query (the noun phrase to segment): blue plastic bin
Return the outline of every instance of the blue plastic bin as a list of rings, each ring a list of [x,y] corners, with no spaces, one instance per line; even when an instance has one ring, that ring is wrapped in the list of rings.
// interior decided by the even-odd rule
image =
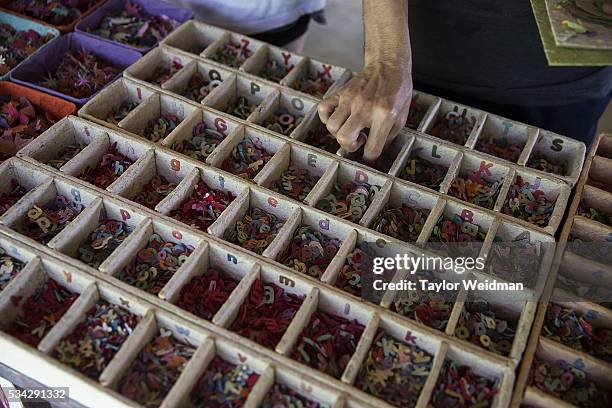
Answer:
[[[30,58],[40,52],[40,50],[47,46],[60,36],[60,31],[52,27],[41,24],[28,19],[25,19],[15,15],[0,11],[0,23],[8,24],[20,31],[24,31],[32,29],[42,35],[52,34],[54,38],[42,46],[35,52],[16,66],[6,74],[0,77],[0,80],[7,80],[14,69],[18,67]]]

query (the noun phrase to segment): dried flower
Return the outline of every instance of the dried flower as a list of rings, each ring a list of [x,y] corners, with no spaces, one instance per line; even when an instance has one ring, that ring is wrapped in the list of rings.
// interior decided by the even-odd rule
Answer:
[[[11,95],[0,95],[0,162],[4,161],[12,156],[22,147],[38,136],[52,125],[55,121],[48,114],[32,104],[26,97],[11,97]]]
[[[143,13],[139,5],[128,1],[125,5],[124,9],[118,13],[106,15],[100,22],[98,27],[88,28],[87,32],[118,42],[140,48],[145,48],[152,47],[170,33],[180,23],[164,15],[160,16],[154,16]]]
[[[43,45],[52,39],[54,35],[50,34],[42,36],[36,31],[32,29],[28,30],[18,30],[9,24],[0,23],[0,75],[4,75]]]
[[[8,4],[8,9],[15,11],[19,13],[57,26],[70,24],[77,19],[84,13],[96,4],[99,0],[66,0],[62,1],[42,0],[15,0]]]
[[[54,73],[49,72],[46,78],[42,81],[38,83],[45,87],[76,98],[86,98],[94,94],[111,81],[121,72],[121,70],[105,63],[95,55],[85,50],[77,53],[72,51],[67,53]]]

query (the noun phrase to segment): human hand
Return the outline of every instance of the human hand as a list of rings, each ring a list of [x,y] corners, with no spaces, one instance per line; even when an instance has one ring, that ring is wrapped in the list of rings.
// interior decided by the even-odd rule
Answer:
[[[404,127],[408,116],[413,87],[410,69],[397,62],[372,61],[357,75],[336,93],[320,103],[318,109],[321,120],[345,151],[352,152],[358,150],[365,142],[364,155],[364,161],[372,163],[379,157],[383,150],[397,135],[400,129]],[[365,128],[370,128],[369,136],[365,137],[360,131]]]

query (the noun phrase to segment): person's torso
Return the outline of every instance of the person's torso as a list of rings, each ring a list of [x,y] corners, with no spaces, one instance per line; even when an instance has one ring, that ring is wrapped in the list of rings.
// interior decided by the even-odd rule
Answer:
[[[319,11],[325,7],[326,0],[166,0],[190,9],[195,13],[195,19],[221,27],[247,34],[256,34],[284,26],[293,22],[303,15]]]
[[[456,88],[472,88],[477,97],[480,87],[483,93],[502,91],[512,100],[517,99],[512,94],[529,96],[532,102],[546,104],[546,98],[557,99],[560,93],[573,88],[582,89],[582,94],[573,92],[575,98],[587,98],[590,94],[595,95],[597,86],[612,86],[611,70],[592,67],[549,67],[529,0],[409,0],[409,13],[411,38],[413,53],[413,68],[415,79]]]

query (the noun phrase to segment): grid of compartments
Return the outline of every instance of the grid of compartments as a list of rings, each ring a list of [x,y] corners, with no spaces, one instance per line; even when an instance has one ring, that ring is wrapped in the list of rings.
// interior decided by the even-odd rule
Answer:
[[[577,173],[560,176],[546,174],[523,166],[535,150],[563,152],[556,158],[580,169],[585,146],[517,123],[515,129],[502,119],[483,113],[465,146],[455,145],[421,132],[403,131],[384,157],[389,166],[381,171],[357,163],[331,143],[315,114],[318,99],[293,89],[305,76],[327,73],[334,79],[325,92],[331,92],[350,77],[350,72],[289,53],[235,34],[189,21],[148,55],[127,70],[124,79],[115,82],[80,110],[79,115],[96,123],[69,116],[18,154],[25,162],[14,160],[4,166],[4,191],[13,191],[12,179],[23,180],[23,196],[0,217],[3,231],[49,255],[58,256],[68,263],[206,329],[230,336],[242,303],[253,289],[258,277],[305,299],[275,346],[263,350],[255,341],[240,337],[241,344],[276,361],[287,363],[302,376],[312,377],[313,371],[291,359],[291,352],[314,310],[352,318],[365,328],[345,368],[335,375],[317,374],[334,388],[356,396],[356,400],[380,406],[382,402],[350,386],[355,385],[375,335],[381,326],[398,339],[411,340],[415,332],[419,347],[436,357],[417,402],[424,407],[434,391],[444,356],[472,367],[477,374],[500,381],[494,406],[506,406],[513,381],[513,369],[521,358],[535,310],[534,302],[506,302],[502,299],[488,299],[490,308],[510,322],[514,333],[499,349],[492,349],[488,341],[473,344],[465,339],[460,324],[469,294],[461,290],[453,301],[443,303],[438,321],[427,321],[408,305],[416,303],[386,292],[377,305],[362,302],[354,288],[346,285],[345,265],[363,244],[376,243],[374,250],[378,254],[421,253],[415,245],[432,240],[439,218],[458,216],[479,228],[483,246],[479,253],[488,255],[493,243],[528,239],[529,246],[552,243]],[[208,318],[201,318],[174,305],[190,278],[207,274],[206,270],[196,271],[189,260],[152,288],[128,275],[129,264],[154,232],[169,242],[208,240],[198,256],[220,266],[230,261],[237,286]],[[506,195],[518,176],[541,189],[556,202],[547,224],[542,227],[502,213]],[[304,226],[335,241],[338,246],[324,268],[307,269],[305,273],[279,262],[296,232]],[[487,208],[468,204],[447,194],[456,178],[480,169],[483,164],[501,185],[498,195]],[[317,209],[337,183],[352,181],[376,186],[372,200],[348,215],[353,222]],[[224,210],[199,225],[182,224],[177,211],[202,184],[235,197]],[[256,207],[275,217],[282,224],[271,241],[255,246],[237,245],[228,241],[239,222]],[[92,260],[91,248],[83,253],[81,244],[94,232],[102,214],[129,225],[130,234],[122,237],[114,255]],[[376,231],[375,223],[383,209],[406,204],[424,214],[421,225],[402,241]],[[508,134],[520,127],[528,133],[524,147],[515,164],[472,149],[480,135]],[[23,224],[47,225],[32,208],[52,203],[58,194],[71,199],[74,217],[58,232],[32,238]],[[430,189],[403,179],[402,174],[416,155],[446,168],[438,184]],[[307,170],[317,177],[313,187],[294,198],[277,193],[279,174],[292,165]],[[425,130],[450,102],[422,94],[416,99],[430,102],[416,130]],[[236,170],[231,160],[245,143],[265,151],[246,169]],[[223,50],[228,42],[248,50],[241,66],[223,66]],[[554,254],[543,250],[539,277],[526,292],[526,299],[542,288]],[[279,82],[256,77],[288,60],[294,67]],[[266,128],[267,120],[280,112],[303,118],[292,126]],[[155,185],[156,197],[141,194],[150,185]],[[388,321],[410,329],[397,332]],[[405,278],[400,271],[392,277],[395,282]],[[490,264],[486,270],[499,276]],[[474,273],[481,280],[490,275]],[[439,344],[435,354],[430,344]],[[243,268],[234,268],[245,259]]]
[[[145,84],[152,84],[169,92],[182,93],[195,71],[199,71],[204,80],[222,80],[223,72],[219,68],[232,72],[238,76],[238,86],[230,79],[230,85],[224,85],[199,101],[206,106],[219,107],[217,99],[225,99],[222,94],[231,94],[230,101],[235,95],[247,97],[256,106],[260,101],[248,94],[240,95],[240,83],[249,78],[258,90],[258,96],[265,96],[270,89],[297,90],[302,96],[317,99],[331,94],[351,77],[351,72],[341,67],[331,65],[292,53],[247,37],[195,21],[189,21],[162,42],[162,49],[127,70],[125,76]],[[413,106],[405,129],[415,131],[462,151],[480,152],[502,164],[531,168],[539,174],[557,177],[573,186],[579,177],[585,154],[585,146],[577,141],[430,95],[416,91],[412,102]],[[163,83],[152,82],[150,76],[153,66],[163,61],[173,61],[177,67],[184,67],[176,78]],[[227,51],[228,45],[235,50],[235,58],[229,58]],[[249,121],[256,122],[258,117],[250,117]],[[222,109],[228,108],[222,103]]]
[[[12,159],[2,166],[10,180],[37,180],[38,186],[34,187],[7,212],[22,212],[43,197],[52,197],[55,193],[78,198],[87,203],[83,211],[46,246],[18,234],[18,241],[4,237],[11,244],[2,245],[7,255],[24,260],[22,247],[51,264],[60,263],[62,272],[53,276],[66,279],[80,271],[91,280],[104,281],[121,293],[123,299],[137,299],[173,316],[182,316],[179,322],[185,321],[198,327],[232,339],[238,344],[234,349],[245,349],[263,359],[269,359],[284,365],[287,378],[299,378],[287,384],[315,400],[333,406],[339,399],[328,395],[345,395],[346,406],[392,406],[352,387],[361,380],[370,354],[381,347],[382,339],[410,345],[410,352],[423,359],[417,394],[409,398],[424,407],[436,390],[436,383],[447,364],[466,365],[497,391],[492,406],[506,406],[512,389],[515,361],[482,351],[475,346],[374,305],[364,304],[334,288],[273,264],[222,241],[171,222],[164,217],[114,197],[16,159]],[[359,327],[359,333],[342,369],[333,373],[314,372],[304,364],[296,364],[294,352],[301,333],[308,325],[314,313],[325,314],[337,319],[344,319]],[[261,283],[299,298],[299,307],[272,349],[263,348],[255,341],[235,335],[235,324],[240,318],[242,306]],[[121,280],[127,265],[140,255],[152,235],[167,242],[193,249],[156,296],[147,292],[145,288]],[[234,281],[235,286],[212,316],[206,319],[187,311],[181,304],[185,287],[216,272],[224,275],[225,280]],[[98,223],[96,219],[106,221],[113,219],[129,224],[130,235],[95,269],[79,256],[79,247]],[[129,365],[121,356],[132,362],[140,348],[133,346],[116,358],[125,362],[113,364],[114,358],[97,379],[104,385],[113,389]],[[33,282],[21,272],[9,282],[0,295],[7,305],[16,295],[25,299],[31,292],[23,292],[21,281]],[[510,355],[520,354],[521,339],[525,339],[532,314],[528,311],[519,316],[514,312],[520,325]],[[464,294],[459,294],[450,319],[455,321],[462,310]],[[16,232],[5,224],[0,229],[0,234],[7,237]],[[316,392],[324,386],[319,383],[323,378],[330,391]],[[350,231],[354,246],[360,232]],[[49,363],[60,373],[68,369]],[[78,395],[89,404],[98,405],[86,397]],[[13,340],[13,348],[22,349],[22,345]],[[169,392],[167,399],[184,393]],[[173,320],[168,316],[166,327],[171,328]],[[148,340],[154,330],[148,326]],[[67,370],[87,383],[84,377]],[[14,361],[3,360],[6,364],[13,365]],[[50,378],[37,376],[43,382]],[[110,398],[119,398],[113,392]],[[27,373],[36,378],[36,373]],[[53,346],[57,346],[58,335]]]
[[[538,306],[533,328],[521,367],[512,405],[516,407],[522,404],[536,407],[609,405],[612,389],[610,378],[612,371],[612,353],[609,346],[612,338],[612,304],[610,296],[610,279],[612,271],[609,265],[609,238],[612,233],[610,200],[612,188],[609,172],[612,167],[612,135],[602,134],[596,138],[591,147],[561,234],[552,271],[544,292],[544,302]]]
[[[113,87],[79,112],[82,117],[156,141],[168,137],[164,143],[177,143],[180,150],[188,148],[191,156],[204,143],[179,143],[189,137],[180,125],[194,113],[191,105],[201,106],[206,111],[260,130],[269,130],[279,137],[302,142],[354,160],[353,155],[346,155],[329,135],[318,119],[316,104],[321,100],[282,84],[294,84],[294,76],[307,71],[298,69],[302,65],[308,65],[311,72],[326,73],[333,79],[327,92],[331,92],[350,78],[348,71],[302,58],[279,84],[257,77],[250,66],[263,66],[266,59],[276,61],[272,55],[276,55],[268,45],[194,22],[189,22],[177,31],[178,39],[169,36],[169,44],[181,44],[182,48],[191,49],[195,46],[186,37],[197,39],[208,47],[198,56],[168,45],[155,50],[125,71],[126,81]],[[558,182],[563,181],[573,187],[584,159],[584,145],[569,139],[479,111],[480,124],[464,147],[429,135],[424,131],[414,132],[408,129],[388,148],[374,168],[366,167],[369,171],[382,172],[402,180],[420,183],[414,175],[415,163],[418,172],[425,165],[437,165],[438,184],[425,183],[437,192],[475,203],[487,210],[510,215],[530,223],[550,234],[555,233],[567,202],[569,189]],[[519,191],[542,191],[544,200],[539,205],[540,215],[510,206],[506,196],[511,189]],[[239,68],[220,64],[212,56],[226,44],[244,44],[250,55]],[[524,140],[519,159],[508,161],[487,153],[486,149],[470,149],[481,138],[480,144],[492,145],[509,144],[508,140]],[[431,122],[453,103],[424,95],[419,100],[429,103],[418,129]],[[552,162],[565,164],[570,170],[545,172],[524,165],[529,160],[543,159],[549,168]],[[224,134],[206,138],[205,144],[208,151],[219,144]],[[156,133],[151,129],[161,118],[163,130]],[[480,185],[465,186],[475,177],[485,181]],[[205,161],[209,154],[205,152],[198,156]],[[151,88],[162,93],[151,96]],[[121,104],[112,103],[119,97]],[[545,180],[544,185],[540,187],[539,180]],[[183,133],[177,140],[176,133]]]
[[[331,94],[351,77],[351,71],[283,50],[247,37],[195,21],[189,21],[162,42],[163,50],[145,62],[157,62],[174,58],[186,65],[198,65],[204,78],[211,64],[246,76],[276,88],[297,90],[304,96],[308,96],[317,100]],[[466,151],[474,150],[491,156],[498,162],[541,169],[535,171],[563,179],[573,186],[580,175],[586,146],[573,140],[430,95],[416,91],[413,100],[413,105],[406,128],[448,143],[450,138],[440,138],[440,122],[467,117],[470,126],[463,135],[465,140],[458,144],[452,143],[447,145]],[[126,72],[126,76],[146,84],[152,83],[146,77],[148,63],[142,62]],[[177,83],[186,84],[189,74],[184,73],[175,80],[158,86],[170,92],[176,92]],[[238,48],[237,58],[230,60],[218,58],[229,43]],[[303,86],[304,80],[310,80],[314,86]],[[495,147],[509,147],[504,151],[494,150]],[[190,74],[195,68],[184,68]],[[204,99],[203,104],[208,106],[209,102]]]
[[[250,207],[259,207],[287,222],[260,256],[253,255],[272,269],[272,276],[283,274],[292,275],[283,286],[294,284],[299,279],[317,287],[331,298],[344,299],[331,310],[371,308],[360,301],[359,293],[345,292],[339,286],[340,274],[348,256],[363,243],[386,242],[387,246],[379,254],[418,253],[413,245],[380,235],[357,225],[351,225],[315,209],[275,194],[268,190],[193,159],[180,157],[167,148],[112,131],[71,116],[42,137],[23,154],[33,165],[18,161],[12,164],[16,173],[38,170],[39,176],[30,175],[28,179],[34,180],[52,176],[57,179],[40,188],[50,197],[49,190],[60,191],[63,183],[73,186],[77,193],[63,189],[66,195],[84,197],[83,202],[92,194],[100,194],[105,198],[89,206],[46,247],[39,242],[21,235],[19,239],[52,255],[58,251],[71,257],[67,262],[76,262],[79,268],[87,268],[86,263],[77,260],[78,245],[97,225],[91,220],[103,212],[113,214],[117,219],[134,223],[133,238],[127,238],[118,250],[141,247],[152,230],[162,229],[163,221],[141,222],[151,212],[147,208],[129,201],[138,195],[138,190],[157,174],[178,184],[174,190],[153,208],[158,211],[156,219],[165,220],[171,225],[178,225],[172,215],[198,183],[203,181],[210,187],[231,192],[236,198],[207,229],[201,230],[181,225],[179,236],[204,236],[213,240],[206,232],[217,238],[220,245],[231,248],[233,254],[243,253],[243,249],[222,239]],[[318,281],[275,261],[297,228],[308,225],[341,241],[342,245]],[[488,234],[482,253],[488,252],[495,237],[510,241],[526,231],[534,243],[553,241],[548,235],[481,214],[475,208],[444,200],[432,193],[423,195],[416,189],[388,186],[386,197],[379,203],[403,199],[427,206],[438,215],[471,212],[474,220],[487,222]],[[104,190],[91,185],[86,188],[78,178],[86,164],[100,161],[99,156],[93,161],[88,151],[104,152],[100,145],[107,147],[116,142],[118,150],[138,160]],[[491,308],[508,319],[517,331],[500,361],[512,367],[517,365],[523,350],[534,311],[533,302],[510,305],[499,299],[489,299]],[[466,293],[460,292],[455,301],[444,305],[441,322],[436,322],[437,335],[442,335],[452,343],[472,351],[476,355],[487,355],[495,360],[498,356],[466,341],[458,340],[454,335],[465,304]],[[114,256],[96,265],[102,278],[112,276],[111,282],[151,301],[158,298],[121,280],[121,272],[130,258]],[[385,316],[426,329],[414,311],[400,307],[406,299],[394,299],[394,291],[384,295],[379,307],[373,307]],[[32,193],[8,210],[3,224],[19,233],[18,221],[24,219],[33,202],[43,195]],[[176,297],[186,282],[176,273],[156,295],[163,299]],[[80,140],[89,146],[60,166],[54,162],[65,148]],[[211,319],[220,327],[227,326],[235,320],[227,317],[229,312],[222,308]],[[363,169],[355,165],[336,163],[335,167],[346,167],[337,174],[362,174]],[[540,276],[545,277],[551,262],[552,253],[544,253]],[[432,218],[419,240],[424,243],[434,228]],[[282,355],[292,350],[277,345],[276,350]],[[343,377],[340,385],[350,384],[355,378]],[[313,150],[309,161],[319,162],[317,152]],[[185,313],[162,301],[162,307],[171,307],[175,313]],[[197,324],[205,324],[207,320],[191,316]],[[246,132],[250,130],[236,126],[236,131]],[[544,283],[535,282],[534,291]],[[295,146],[286,145],[287,154]],[[167,231],[165,236],[170,239],[175,236]],[[399,272],[393,279],[404,279]],[[339,161],[331,155],[327,160]],[[110,197],[109,192],[123,198]],[[310,372],[302,366],[303,374]],[[327,167],[331,164],[326,161],[322,166]],[[247,343],[256,349],[256,343]],[[50,140],[62,141],[49,144]],[[226,301],[231,304],[232,296]]]
[[[313,146],[313,139],[320,140],[321,125],[316,110],[316,101],[283,90],[275,90],[262,84],[255,87],[252,79],[233,74],[233,89],[243,89],[246,94],[256,88],[268,94],[258,100],[259,107],[250,113],[246,121],[225,113],[226,107],[234,103],[226,94],[218,94],[212,107],[192,105],[174,95],[128,79],[117,81],[79,111],[80,116],[122,134],[126,134],[143,143],[148,141],[171,150],[178,160],[188,157],[210,166],[247,178],[259,185],[278,190],[286,196],[316,207],[324,207],[328,195],[334,192],[334,186],[364,187],[382,194],[371,194],[372,201],[349,209],[357,212],[357,216],[349,214],[338,204],[327,211],[350,222],[368,226],[381,211],[375,205],[390,191],[396,196],[398,189],[415,190],[417,195],[439,197],[464,205],[466,197],[454,192],[457,184],[468,185],[476,174],[494,189],[487,199],[474,205],[480,213],[531,228],[552,236],[560,224],[571,190],[568,184],[556,177],[546,176],[527,168],[498,162],[490,156],[449,146],[437,140],[412,132],[403,132],[387,150],[394,156],[384,153],[380,161],[388,164],[385,173]],[[259,125],[280,109],[285,109],[297,117],[302,110],[304,118],[288,136]],[[313,174],[306,192],[280,188],[278,173],[290,169]],[[539,215],[526,211],[527,201],[522,201],[514,211],[511,199],[523,200],[533,193],[540,194],[538,207],[544,211]],[[413,176],[415,167],[435,166],[437,174],[433,183]],[[255,139],[257,152],[243,161],[241,168],[231,158],[240,155],[240,149],[251,146]],[[350,174],[356,172],[358,168],[361,175],[353,180]],[[36,146],[20,155],[26,158]],[[245,168],[248,160],[255,165]]]
[[[49,386],[70,388],[70,398],[90,407],[195,406],[209,398],[212,403],[217,398],[208,384],[212,376],[244,375],[246,380],[235,381],[236,392],[227,396],[249,407],[256,407],[270,400],[277,388],[284,392],[288,389],[306,399],[332,408],[363,406],[321,382],[300,376],[285,365],[250,351],[225,337],[195,325],[53,257],[47,256],[0,233],[0,246],[4,258],[10,258],[19,270],[0,293],[0,343],[3,349],[2,362]],[[152,360],[162,369],[147,371],[160,381],[153,396],[139,389],[136,380],[144,378],[143,366]],[[109,324],[103,328],[113,339],[111,344],[93,346],[94,327],[102,330],[104,320]],[[27,318],[42,308],[46,308],[46,315],[37,320]],[[82,354],[84,359],[79,361],[75,348],[88,349]],[[50,302],[49,297],[61,298],[61,303]],[[161,354],[153,358],[151,350]],[[168,354],[174,355],[174,360],[168,359]],[[105,352],[98,355],[98,347]],[[30,329],[37,329],[33,336]]]

